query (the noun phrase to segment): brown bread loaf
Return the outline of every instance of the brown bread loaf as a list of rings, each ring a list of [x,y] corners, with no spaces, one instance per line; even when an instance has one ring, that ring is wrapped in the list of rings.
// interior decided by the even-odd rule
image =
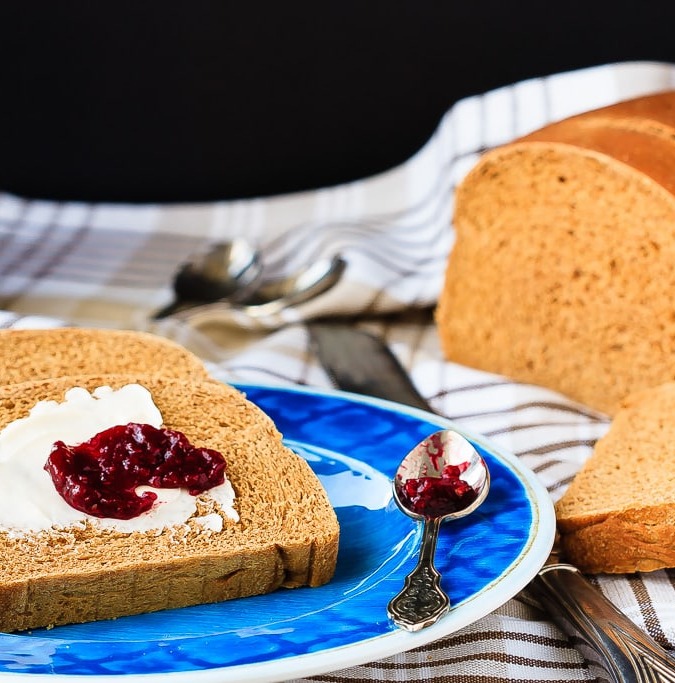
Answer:
[[[675,382],[631,394],[617,413],[607,434],[597,442],[594,452],[555,506],[562,550],[566,559],[585,571],[595,573],[626,573],[675,567],[675,424],[672,417],[675,413]]]
[[[137,382],[149,389],[167,427],[184,432],[194,445],[216,449],[226,458],[227,474],[236,492],[235,506],[241,521],[226,520],[222,532],[210,531],[190,522],[164,531],[121,533],[87,525],[16,535],[0,530],[2,570],[0,577],[0,630],[10,631],[75,622],[83,622],[266,593],[283,586],[320,585],[331,579],[337,558],[339,530],[336,516],[320,483],[304,460],[282,445],[281,436],[269,418],[235,389],[212,381],[192,381],[188,386],[183,379],[141,375],[75,376],[0,386],[0,429],[23,416],[40,400],[62,400],[66,390],[77,385],[90,389],[107,384],[114,388]]]
[[[178,377],[208,379],[208,374],[200,359],[175,342],[152,334],[134,331],[74,328],[56,328],[32,330],[0,330],[0,385],[29,380],[79,374],[109,374],[141,371],[149,375],[157,374]]]
[[[675,379],[675,158],[675,91],[629,101],[567,119],[485,154],[458,187],[455,208],[456,243],[451,251],[436,316],[442,346],[447,359],[553,389],[608,414],[614,414],[622,398],[634,391]]]

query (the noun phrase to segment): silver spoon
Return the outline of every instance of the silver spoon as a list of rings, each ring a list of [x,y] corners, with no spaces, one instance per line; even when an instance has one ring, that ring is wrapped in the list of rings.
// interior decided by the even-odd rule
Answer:
[[[346,268],[346,262],[339,254],[330,258],[319,259],[286,277],[263,284],[255,289],[244,299],[219,301],[196,306],[178,313],[177,317],[195,326],[211,322],[230,323],[244,327],[248,327],[265,318],[275,316],[285,309],[304,303],[326,292],[336,285],[341,278]]]
[[[406,578],[401,592],[390,601],[387,612],[396,625],[405,630],[416,631],[431,625],[447,612],[450,606],[449,598],[440,586],[441,575],[434,566],[434,558],[440,525],[443,521],[458,519],[474,511],[484,500],[489,490],[490,478],[486,462],[463,436],[452,430],[443,430],[430,435],[409,452],[400,464],[393,481],[394,499],[404,514],[424,523],[422,541],[417,565]]]
[[[155,313],[152,318],[160,319],[200,304],[222,300],[239,300],[249,295],[260,279],[262,272],[262,266],[259,253],[244,239],[236,238],[229,242],[217,243],[211,246],[207,252],[193,257],[180,267],[173,280],[174,301]]]

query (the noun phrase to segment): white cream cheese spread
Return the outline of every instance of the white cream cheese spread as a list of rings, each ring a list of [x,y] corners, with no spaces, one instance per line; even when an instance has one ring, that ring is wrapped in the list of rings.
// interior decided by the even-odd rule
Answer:
[[[162,425],[162,417],[148,390],[137,384],[129,384],[117,390],[101,386],[91,393],[83,388],[75,387],[68,391],[63,402],[41,401],[32,408],[28,416],[8,424],[0,433],[0,529],[19,534],[79,525],[88,520],[94,526],[125,532],[158,530],[183,524],[192,517],[204,528],[216,531],[222,529],[222,517],[210,514],[203,525],[195,515],[197,510],[196,498],[183,489],[171,488],[138,487],[137,493],[150,489],[158,496],[150,510],[128,520],[93,517],[70,506],[57,491],[49,474],[43,469],[53,445],[57,440],[72,445],[79,444],[112,427],[132,422],[148,424],[158,428]],[[231,484],[226,478],[223,484],[208,490],[202,495],[213,499],[227,517],[237,521],[239,516],[233,506],[235,496]]]

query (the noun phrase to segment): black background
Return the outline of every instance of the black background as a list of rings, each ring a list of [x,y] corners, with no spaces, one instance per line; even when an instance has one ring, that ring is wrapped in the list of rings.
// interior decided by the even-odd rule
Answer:
[[[372,0],[329,2],[124,1],[38,2],[11,0],[0,3],[0,189],[26,196],[93,200],[162,201],[229,199],[306,189],[360,178],[401,163],[424,144],[446,110],[460,98],[525,78],[615,61],[642,60],[675,61],[675,2],[650,0],[632,2],[455,0]]]

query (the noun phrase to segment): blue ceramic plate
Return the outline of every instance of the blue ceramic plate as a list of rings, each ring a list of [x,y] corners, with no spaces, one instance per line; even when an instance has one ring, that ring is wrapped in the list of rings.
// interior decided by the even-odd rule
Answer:
[[[0,679],[38,681],[119,680],[149,683],[156,680],[192,683],[226,681],[272,681],[307,676],[377,659],[421,645],[453,632],[496,609],[528,583],[546,559],[553,542],[554,515],[549,496],[528,470],[481,438],[465,434],[487,460],[492,480],[490,494],[477,512],[466,518],[443,526],[437,550],[437,566],[444,575],[443,585],[451,599],[452,611],[433,626],[414,634],[398,630],[387,619],[386,606],[414,565],[421,531],[397,510],[391,499],[390,480],[401,457],[428,434],[452,425],[443,418],[392,403],[338,392],[245,385],[239,387],[275,421],[289,446],[306,458],[325,486],[339,518],[342,534],[336,575],[329,586],[278,591],[274,594],[210,605],[16,635],[0,634]]]

